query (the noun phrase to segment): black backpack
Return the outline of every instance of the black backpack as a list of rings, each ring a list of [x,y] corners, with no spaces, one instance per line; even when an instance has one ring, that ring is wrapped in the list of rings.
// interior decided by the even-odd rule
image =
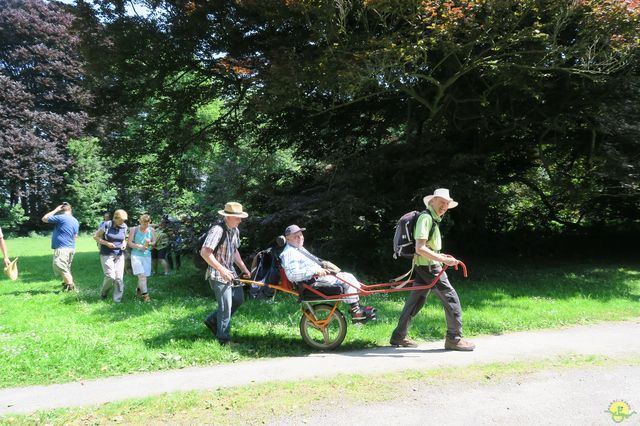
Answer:
[[[199,236],[194,247],[193,260],[194,265],[199,269],[206,270],[209,266],[207,262],[201,257],[200,252],[206,240],[207,236],[213,227],[217,226],[221,226],[223,230],[222,236],[213,251],[215,254],[220,246],[226,239],[227,233],[224,226],[222,222],[218,222],[212,226],[205,232]]]
[[[415,245],[414,232],[418,218],[423,214],[428,214],[428,211],[412,211],[403,215],[398,221],[395,228],[395,232],[393,240],[394,260],[399,257],[412,258],[415,254]],[[434,231],[438,226],[436,221],[433,221],[433,225],[429,231],[428,240],[432,237]]]
[[[282,250],[274,247],[270,247],[257,253],[254,259],[254,264],[252,268],[251,280],[259,283],[278,285],[280,282],[280,264],[279,255]],[[251,284],[249,293],[251,298],[259,299],[272,297],[275,293],[274,289],[256,284]]]

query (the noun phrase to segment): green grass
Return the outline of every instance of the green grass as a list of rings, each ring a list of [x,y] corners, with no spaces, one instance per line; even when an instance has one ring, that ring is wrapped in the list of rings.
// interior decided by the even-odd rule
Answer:
[[[146,304],[135,300],[135,277],[127,276],[123,304],[99,301],[102,273],[95,244],[89,237],[80,237],[72,271],[80,293],[62,293],[59,279],[51,273],[51,252],[48,238],[34,237],[7,240],[11,256],[19,256],[20,279],[15,282],[0,280],[0,383],[0,387],[67,382],[129,373],[231,362],[241,359],[307,354],[311,351],[301,340],[298,330],[301,309],[293,297],[279,293],[274,303],[248,300],[234,318],[232,334],[239,344],[231,348],[219,346],[201,321],[215,306],[215,301],[201,274],[190,267],[189,259],[183,271],[168,277],[150,277],[149,285],[153,302]],[[465,335],[495,334],[512,331],[554,327],[608,320],[621,320],[640,316],[640,264],[618,265],[574,262],[568,265],[524,265],[496,267],[492,264],[469,264],[470,278],[465,280],[455,271],[449,275],[463,303]],[[368,297],[363,302],[377,307],[379,322],[363,326],[349,326],[346,340],[339,350],[349,350],[386,344],[401,311],[406,293]],[[411,329],[411,337],[421,340],[440,340],[446,330],[441,304],[432,296],[424,310],[417,316]]]
[[[0,424],[21,425],[45,424],[50,425],[97,425],[118,423],[133,424],[266,424],[286,417],[311,415],[320,407],[334,406],[339,398],[340,404],[368,404],[412,397],[412,388],[426,385],[443,386],[451,383],[462,384],[495,384],[513,377],[523,380],[537,371],[558,371],[570,369],[605,368],[629,365],[640,365],[640,358],[616,359],[592,355],[586,356],[567,355],[561,357],[531,361],[526,360],[510,363],[499,363],[420,371],[413,370],[376,375],[341,375],[333,377],[293,382],[255,384],[232,388],[206,391],[179,392],[140,399],[136,399],[104,404],[98,407],[68,408],[37,412],[29,415],[17,415],[0,417]]]

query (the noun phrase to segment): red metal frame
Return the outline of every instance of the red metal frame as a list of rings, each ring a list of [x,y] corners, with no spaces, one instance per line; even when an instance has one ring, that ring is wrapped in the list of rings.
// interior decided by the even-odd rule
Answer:
[[[437,276],[428,284],[417,286],[411,286],[393,287],[403,283],[401,282],[393,282],[373,284],[368,285],[360,283],[359,287],[337,276],[336,278],[346,284],[359,290],[348,295],[368,296],[374,294],[421,290],[427,290],[432,288],[437,283],[441,276],[449,266],[445,265]],[[244,283],[265,286],[297,296],[299,296],[299,292],[295,291],[292,285],[288,280],[282,269],[280,269],[281,285],[266,284],[259,282],[244,279],[238,280]],[[318,296],[320,300],[344,300],[345,294],[333,295],[326,295],[309,285],[305,284],[303,288]],[[462,261],[453,268],[458,269],[459,264],[462,268],[464,277],[468,277],[466,265]],[[413,283],[415,280],[410,280],[405,283]]]

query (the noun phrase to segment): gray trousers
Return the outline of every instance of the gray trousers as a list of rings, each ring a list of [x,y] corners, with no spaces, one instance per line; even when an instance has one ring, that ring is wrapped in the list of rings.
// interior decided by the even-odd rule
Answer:
[[[100,258],[103,271],[105,275],[101,291],[101,295],[106,296],[113,287],[113,301],[117,303],[121,302],[124,289],[124,283],[123,279],[125,262],[124,255],[116,256],[118,255],[101,255]]]
[[[450,283],[446,273],[443,273],[435,286],[428,290],[416,290],[410,292],[399,319],[398,324],[392,335],[391,340],[400,340],[406,338],[408,330],[412,320],[422,308],[426,302],[429,291],[433,292],[441,301],[444,308],[447,325],[447,338],[452,339],[457,339],[462,337],[462,311],[460,302],[457,293]],[[413,286],[429,284],[442,269],[440,266],[416,266],[414,272],[416,276]]]

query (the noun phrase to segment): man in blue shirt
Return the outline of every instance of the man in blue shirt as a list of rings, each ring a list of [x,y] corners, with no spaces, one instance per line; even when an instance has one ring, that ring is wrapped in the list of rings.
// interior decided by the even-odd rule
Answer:
[[[79,223],[76,218],[72,216],[72,211],[71,207],[68,203],[64,202],[53,210],[44,215],[41,220],[45,223],[51,223],[55,225],[53,233],[51,246],[54,250],[53,263],[54,272],[61,275],[63,279],[63,286],[66,291],[71,291],[76,290],[71,272],[71,266],[75,250],[75,241],[79,232]]]

